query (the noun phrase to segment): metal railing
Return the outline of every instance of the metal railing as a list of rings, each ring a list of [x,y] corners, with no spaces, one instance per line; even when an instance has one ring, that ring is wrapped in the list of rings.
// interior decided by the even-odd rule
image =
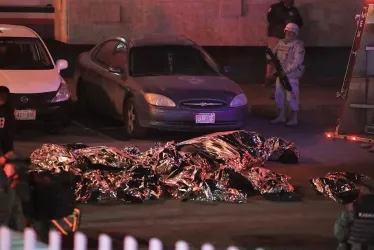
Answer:
[[[59,232],[53,230],[49,232],[49,241],[48,245],[37,241],[36,233],[30,228],[25,229],[23,235],[20,233],[11,231],[8,227],[0,227],[0,250],[50,250],[62,250],[62,238]],[[74,245],[73,250],[87,250],[87,239],[86,235],[80,232],[76,232],[74,235]],[[98,243],[97,250],[112,250],[112,240],[110,236],[102,233],[98,238]],[[126,236],[123,242],[123,250],[138,250],[139,246],[137,241],[134,237]],[[158,238],[153,238],[149,240],[148,250],[163,250],[163,243]],[[178,241],[175,245],[175,250],[190,250],[188,243],[184,241]],[[201,250],[215,250],[214,246],[208,243],[202,244]],[[239,247],[231,246],[226,249],[229,250],[239,250]],[[265,250],[262,248],[257,248],[254,250]]]

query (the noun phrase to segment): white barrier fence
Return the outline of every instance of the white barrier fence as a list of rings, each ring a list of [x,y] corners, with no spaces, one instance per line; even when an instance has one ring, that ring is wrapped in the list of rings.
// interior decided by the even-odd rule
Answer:
[[[6,227],[0,227],[0,250],[62,250],[62,239],[60,233],[53,230],[49,232],[49,243],[48,245],[37,242],[36,234],[32,228],[25,229],[23,235],[12,231]],[[87,250],[87,237],[81,231],[74,234],[74,246],[73,250]],[[112,239],[107,234],[101,234],[98,239],[98,250],[112,250]],[[134,237],[126,236],[123,243],[123,250],[138,250],[138,243]],[[157,238],[150,239],[148,249],[151,250],[163,250],[163,243]],[[188,243],[184,241],[178,241],[175,245],[175,250],[190,250]],[[215,250],[214,246],[208,243],[202,245],[201,250]],[[229,250],[239,250],[239,247],[231,246],[226,249]],[[257,248],[254,250],[265,250],[262,248]]]

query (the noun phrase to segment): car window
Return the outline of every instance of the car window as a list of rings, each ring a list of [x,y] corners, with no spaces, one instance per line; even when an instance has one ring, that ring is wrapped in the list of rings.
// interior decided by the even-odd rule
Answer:
[[[54,69],[54,65],[46,49],[46,48],[38,38],[24,38],[2,37],[0,40],[0,69],[9,70],[45,70]]]
[[[204,58],[208,63],[209,64],[218,72],[220,71],[219,66],[215,60],[205,51],[204,50],[203,48],[199,47],[199,49],[204,57]]]
[[[125,69],[125,68],[127,64],[127,45],[121,42],[119,43],[118,43],[115,49],[111,55],[109,57],[109,61],[108,65],[113,68],[116,69],[126,70]]]
[[[106,67],[108,67],[124,69],[127,62],[127,49],[126,45],[122,42],[115,40],[111,41],[109,41],[104,44],[95,55],[95,60]]]
[[[206,75],[219,75],[218,71],[210,65],[203,54],[200,50],[192,46],[176,45],[178,46],[170,45],[165,46],[155,46],[133,47],[130,52],[130,74],[134,76],[159,75],[197,75],[201,76]]]
[[[112,54],[116,47],[119,42],[120,41],[115,40],[111,40],[113,41],[108,41],[99,49],[94,58],[97,62],[107,67],[109,66],[109,61],[111,53]]]

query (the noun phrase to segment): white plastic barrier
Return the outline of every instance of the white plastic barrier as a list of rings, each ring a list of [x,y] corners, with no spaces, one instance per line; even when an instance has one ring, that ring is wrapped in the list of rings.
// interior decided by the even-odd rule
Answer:
[[[61,235],[56,231],[50,231],[49,236],[49,245],[37,241],[35,232],[31,229],[26,229],[23,234],[12,231],[6,227],[0,227],[0,250],[61,250]],[[81,231],[74,234],[74,250],[87,250],[87,237]],[[112,250],[112,239],[106,234],[99,235],[98,250]],[[138,250],[138,244],[136,239],[130,236],[124,237],[123,250]],[[163,246],[162,242],[156,238],[152,238],[149,242],[148,250],[162,250]],[[175,250],[190,250],[188,243],[184,241],[178,241],[175,245]],[[215,250],[214,246],[208,243],[202,244],[201,250]],[[239,247],[231,246],[226,249],[229,250],[239,250]],[[258,248],[254,250],[265,250],[262,248]]]

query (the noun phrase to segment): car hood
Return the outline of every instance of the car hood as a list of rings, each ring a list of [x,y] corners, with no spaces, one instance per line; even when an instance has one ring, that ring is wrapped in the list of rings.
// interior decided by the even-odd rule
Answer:
[[[55,69],[51,70],[0,70],[0,84],[9,88],[10,92],[15,94],[20,93],[24,94],[29,93],[31,94],[36,93],[52,92],[57,91],[62,81],[61,77],[57,71]]]
[[[169,97],[176,101],[191,99],[217,99],[230,102],[234,96],[242,93],[242,91],[236,83],[226,77],[220,76],[150,76],[148,77],[138,77],[134,78],[135,84],[143,91],[147,93],[154,93],[164,95]]]

